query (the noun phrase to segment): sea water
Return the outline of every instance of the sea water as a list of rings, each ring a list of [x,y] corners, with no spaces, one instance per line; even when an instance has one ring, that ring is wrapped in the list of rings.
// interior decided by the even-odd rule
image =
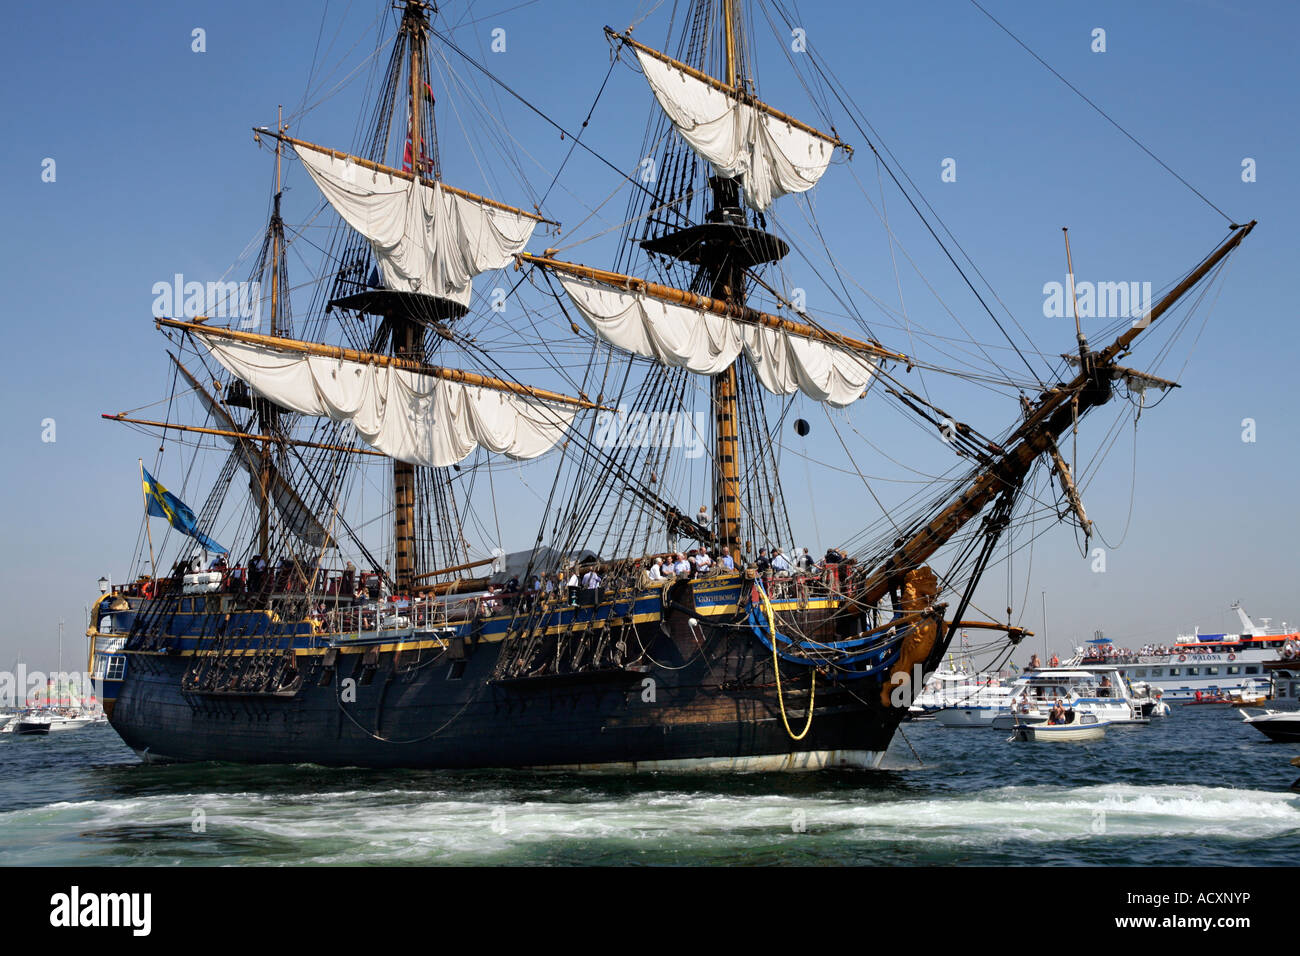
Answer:
[[[1228,707],[1174,707],[1174,714],[1147,727],[1111,728],[1103,741],[1080,743],[1008,743],[1006,732],[907,723],[878,771],[806,774],[601,776],[527,772],[378,771],[311,766],[259,767],[213,764],[154,766],[141,764],[109,727],[31,737],[0,736],[0,865],[293,864],[898,864],[1291,865],[1300,857],[1300,795],[1290,789],[1298,771],[1288,763],[1300,746],[1270,743]]]

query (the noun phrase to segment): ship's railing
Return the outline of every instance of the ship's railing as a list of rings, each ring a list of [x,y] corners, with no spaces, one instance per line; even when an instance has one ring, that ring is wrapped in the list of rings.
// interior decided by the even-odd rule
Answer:
[[[322,631],[329,633],[353,634],[362,637],[368,634],[411,631],[419,632],[443,629],[454,623],[472,619],[480,610],[480,600],[476,597],[445,599],[431,596],[412,599],[390,599],[327,608],[314,615]]]

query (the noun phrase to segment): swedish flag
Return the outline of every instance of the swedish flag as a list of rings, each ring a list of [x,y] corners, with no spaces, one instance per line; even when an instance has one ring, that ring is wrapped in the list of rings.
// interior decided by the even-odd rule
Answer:
[[[142,466],[143,488],[146,504],[146,511],[148,515],[166,518],[173,527],[196,540],[208,551],[218,553],[227,553],[228,549],[222,546],[198,530],[196,518],[192,510],[164,487],[146,470]]]

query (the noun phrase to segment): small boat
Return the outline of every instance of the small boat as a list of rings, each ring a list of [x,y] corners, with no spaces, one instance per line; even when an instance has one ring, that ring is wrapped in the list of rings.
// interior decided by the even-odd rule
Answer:
[[[1075,712],[1071,721],[1064,724],[1034,723],[1017,725],[1013,734],[1007,741],[1027,741],[1031,742],[1054,741],[1082,741],[1102,739],[1110,722],[1099,719],[1096,715]]]
[[[1231,705],[1235,707],[1257,706],[1274,698],[1268,685],[1263,690],[1253,681],[1248,680],[1240,689],[1229,691],[1228,695]]]
[[[1265,709],[1259,714],[1250,717],[1244,708],[1242,712],[1244,722],[1258,730],[1275,742],[1300,742],[1300,711],[1278,711]]]
[[[1195,699],[1183,701],[1181,706],[1216,705],[1233,704],[1233,699],[1221,693],[1212,693],[1197,691]]]

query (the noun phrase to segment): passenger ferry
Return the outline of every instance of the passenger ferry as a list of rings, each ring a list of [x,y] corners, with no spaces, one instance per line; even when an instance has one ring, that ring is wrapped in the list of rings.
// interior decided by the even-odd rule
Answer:
[[[1156,649],[1155,653],[1104,655],[1095,647],[1077,649],[1072,664],[1104,663],[1121,666],[1123,675],[1132,683],[1144,682],[1163,691],[1164,699],[1173,703],[1194,700],[1198,691],[1203,695],[1219,693],[1229,697],[1266,683],[1285,693],[1294,683],[1278,688],[1265,664],[1293,661],[1300,667],[1300,631],[1269,627],[1270,619],[1262,617],[1257,624],[1237,602],[1231,605],[1241,619],[1243,631],[1239,634],[1203,634],[1181,635],[1172,647]]]

